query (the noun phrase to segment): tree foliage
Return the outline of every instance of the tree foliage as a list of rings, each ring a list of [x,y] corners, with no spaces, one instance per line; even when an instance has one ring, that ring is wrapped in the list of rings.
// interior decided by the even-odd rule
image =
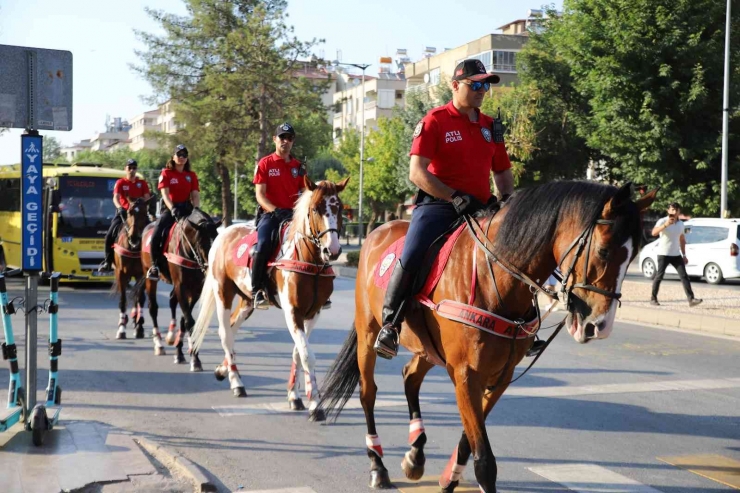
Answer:
[[[576,124],[577,134],[589,148],[602,155],[600,162],[604,178],[662,187],[656,207],[661,207],[674,200],[681,202],[690,214],[717,215],[719,206],[725,3],[712,0],[566,0],[562,17],[551,20],[543,34],[533,34],[523,56],[525,79],[535,80],[551,93],[559,93],[570,120]],[[730,113],[730,201],[736,214],[740,211],[738,187],[740,120],[735,106]],[[736,102],[740,96],[740,40],[736,35],[731,42],[733,74],[730,100]],[[740,14],[736,9],[732,22],[739,28]]]
[[[231,220],[232,196],[230,173],[236,164],[236,171],[252,178],[257,160],[272,151],[271,135],[279,122],[292,119],[297,131],[305,131],[302,153],[307,157],[326,143],[331,134],[320,95],[328,81],[322,82],[297,75],[301,59],[307,59],[316,41],[302,42],[293,35],[293,29],[285,24],[287,2],[283,0],[184,0],[188,13],[183,17],[148,8],[148,13],[164,31],[163,36],[136,31],[147,51],[137,52],[143,63],[135,69],[152,85],[156,98],[175,100],[179,128],[177,138],[201,156],[196,169],[205,173],[204,182],[215,178],[220,194],[220,204],[208,202],[208,206],[223,212],[227,225]],[[245,208],[251,213],[255,204],[250,178],[240,183],[239,195],[246,194]],[[321,139],[322,132],[329,136]]]
[[[44,162],[52,163],[50,162],[64,161],[61,158],[61,142],[57,138],[53,137],[44,137],[43,142],[43,158]]]

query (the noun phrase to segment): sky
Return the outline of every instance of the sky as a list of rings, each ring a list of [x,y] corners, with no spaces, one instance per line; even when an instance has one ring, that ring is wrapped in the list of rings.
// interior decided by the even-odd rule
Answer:
[[[153,107],[141,99],[152,95],[151,87],[130,67],[140,62],[134,51],[143,48],[133,30],[158,33],[158,25],[145,13],[145,8],[185,14],[183,0],[0,0],[0,44],[72,51],[73,57],[73,129],[67,132],[43,131],[42,135],[56,137],[65,145],[92,137],[96,131],[103,131],[107,115],[129,119]],[[393,56],[398,48],[407,48],[409,57],[414,61],[421,58],[424,47],[453,48],[496,31],[501,25],[526,16],[529,9],[542,7],[548,0],[485,1],[455,0],[289,0],[287,24],[294,26],[296,36],[304,41],[315,39],[325,41],[314,48],[315,54],[331,60],[339,57],[346,63],[370,63],[367,74],[376,73],[380,56]],[[18,163],[20,159],[20,129],[0,135],[0,164]],[[562,9],[562,0],[555,0],[552,5]]]

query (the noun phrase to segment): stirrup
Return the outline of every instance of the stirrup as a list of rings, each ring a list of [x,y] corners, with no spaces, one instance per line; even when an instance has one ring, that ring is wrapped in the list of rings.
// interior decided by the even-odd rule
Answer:
[[[381,330],[377,337],[373,348],[376,352],[378,356],[389,360],[396,356],[397,356],[399,344],[400,335],[398,330],[390,324],[386,324]],[[391,338],[391,340],[387,342],[386,338]]]
[[[531,357],[539,355],[543,351],[547,345],[546,341],[540,340],[536,340],[526,354],[527,357]]]
[[[322,305],[322,310],[327,310],[331,309],[332,305],[332,303],[331,299],[327,299],[323,306]]]
[[[151,266],[147,273],[147,279],[152,280],[158,280],[159,278],[159,272],[157,267],[155,266]]]
[[[259,290],[254,293],[253,298],[253,308],[258,309],[267,310],[269,307],[269,302],[265,295],[264,290]]]
[[[107,261],[108,260],[104,260],[99,266],[97,270],[99,272],[107,272],[112,270],[112,263]]]

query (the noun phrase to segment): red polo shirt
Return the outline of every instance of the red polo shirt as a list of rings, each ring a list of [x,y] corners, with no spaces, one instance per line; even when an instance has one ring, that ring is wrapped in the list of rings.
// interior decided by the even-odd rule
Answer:
[[[123,178],[116,181],[114,188],[114,194],[119,194],[119,202],[122,208],[129,210],[130,200],[132,201],[142,197],[150,192],[148,185],[144,180],[135,177],[133,181]]]
[[[176,204],[189,201],[191,192],[194,191],[199,191],[199,185],[197,177],[195,173],[191,171],[178,172],[176,169],[163,169],[159,178],[158,189],[168,188],[169,192],[168,196],[172,202]]]
[[[269,201],[278,208],[288,209],[292,209],[297,199],[304,187],[304,179],[300,161],[292,157],[288,163],[275,153],[261,159],[258,164],[253,182],[255,184],[266,184],[266,196]]]
[[[499,144],[493,143],[492,128],[493,119],[478,110],[478,122],[472,122],[467,115],[462,115],[451,102],[446,105],[432,109],[419,123],[415,131],[410,155],[418,155],[432,160],[428,168],[431,173],[446,185],[456,190],[472,195],[485,204],[492,196],[490,188],[490,171],[499,172],[512,168],[504,143]]]

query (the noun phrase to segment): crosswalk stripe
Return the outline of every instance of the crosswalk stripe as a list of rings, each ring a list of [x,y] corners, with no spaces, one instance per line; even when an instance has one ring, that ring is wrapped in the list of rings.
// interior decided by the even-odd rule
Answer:
[[[621,475],[603,467],[591,464],[567,464],[562,465],[530,467],[529,470],[553,482],[558,483],[575,492],[588,493],[600,492],[607,493],[660,493],[658,490]]]
[[[411,481],[405,478],[392,479],[391,481],[400,493],[440,493],[439,476],[425,476],[419,481]],[[472,483],[463,479],[455,489],[455,493],[480,493],[480,489]]]
[[[719,455],[713,454],[703,454],[699,455],[694,455],[675,457],[657,457],[658,460],[665,462],[711,480],[736,489],[740,489],[740,461]]]

